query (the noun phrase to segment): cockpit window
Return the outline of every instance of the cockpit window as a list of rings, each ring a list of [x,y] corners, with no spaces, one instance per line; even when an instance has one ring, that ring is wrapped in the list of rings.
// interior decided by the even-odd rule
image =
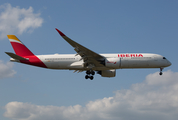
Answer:
[[[166,59],[164,56],[163,59]]]

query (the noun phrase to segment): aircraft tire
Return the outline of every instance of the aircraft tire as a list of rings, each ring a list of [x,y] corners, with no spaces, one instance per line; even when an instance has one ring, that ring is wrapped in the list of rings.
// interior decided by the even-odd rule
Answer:
[[[90,73],[90,71],[86,71],[86,74],[89,75]]]
[[[88,79],[90,77],[87,75],[86,74],[85,79]]]
[[[90,73],[93,75],[95,75],[95,72],[93,71]]]
[[[164,73],[160,72],[159,75],[162,75]]]
[[[90,76],[90,80],[93,80],[94,77],[92,76]]]

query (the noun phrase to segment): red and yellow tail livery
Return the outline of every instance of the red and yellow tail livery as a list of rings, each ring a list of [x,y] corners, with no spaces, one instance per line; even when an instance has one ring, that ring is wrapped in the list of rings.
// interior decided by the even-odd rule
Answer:
[[[162,75],[162,72],[163,68],[170,66],[172,64],[166,58],[162,56],[157,54],[143,53],[128,53],[106,54],[99,54],[91,50],[72,40],[63,33],[60,30],[56,29],[57,31],[63,39],[67,41],[74,49],[77,53],[78,54],[63,54],[41,55],[34,55],[18,38],[14,35],[7,35],[14,50],[16,54],[9,52],[5,53],[11,57],[10,61],[18,62],[35,66],[52,69],[63,69],[74,70],[79,72],[86,71],[86,75],[85,78],[93,80],[95,73],[95,72],[99,74],[103,77],[115,77],[116,73],[116,69],[140,68],[160,68],[160,75]]]
[[[16,54],[22,57],[27,56],[33,56],[34,55],[21,41],[14,35],[7,35],[8,39],[9,39],[12,46]]]
[[[9,39],[12,46],[16,54],[8,52],[5,53],[7,54],[11,57],[12,57],[11,61],[17,61],[22,63],[36,66],[41,67],[45,67],[46,69],[46,65],[35,55],[18,39],[15,35],[7,35],[8,39]]]

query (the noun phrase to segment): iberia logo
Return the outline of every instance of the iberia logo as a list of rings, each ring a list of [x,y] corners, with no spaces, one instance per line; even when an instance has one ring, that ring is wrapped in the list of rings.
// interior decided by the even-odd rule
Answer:
[[[143,55],[141,54],[118,54],[118,57],[143,57]]]

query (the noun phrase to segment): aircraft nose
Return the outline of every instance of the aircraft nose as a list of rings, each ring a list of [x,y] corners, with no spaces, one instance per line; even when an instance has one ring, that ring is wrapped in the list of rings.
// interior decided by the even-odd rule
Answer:
[[[167,61],[167,65],[170,66],[173,64],[168,60]]]

